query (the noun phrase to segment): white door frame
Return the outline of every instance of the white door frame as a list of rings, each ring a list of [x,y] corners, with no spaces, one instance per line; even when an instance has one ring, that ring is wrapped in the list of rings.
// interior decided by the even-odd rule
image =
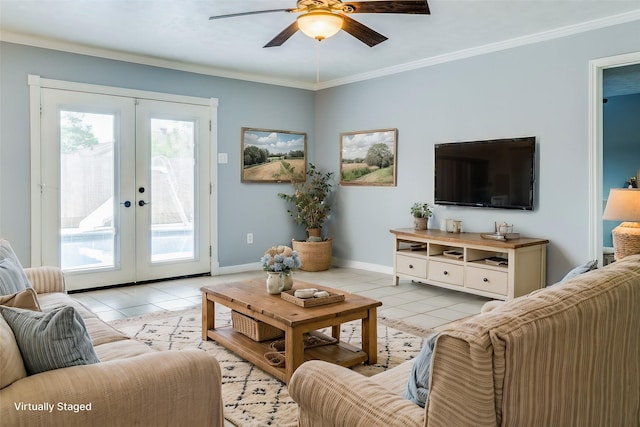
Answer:
[[[602,116],[603,94],[603,69],[632,65],[640,63],[640,52],[632,53],[597,59],[589,62],[589,186],[589,259],[598,259],[599,265],[603,265],[603,247],[602,240],[603,226],[602,222],[603,204],[603,120]]]
[[[209,106],[211,111],[210,124],[210,157],[209,180],[211,190],[210,199],[209,235],[211,247],[210,265],[211,275],[218,274],[219,267],[218,253],[218,244],[217,216],[218,187],[217,182],[217,133],[218,125],[217,118],[218,98],[205,98],[146,91],[41,78],[39,75],[28,75],[28,82],[30,94],[30,139],[31,161],[30,165],[31,211],[31,267],[42,266],[42,227],[43,209],[41,197],[42,184],[41,167],[41,133],[40,110],[41,88],[58,89],[135,98]]]

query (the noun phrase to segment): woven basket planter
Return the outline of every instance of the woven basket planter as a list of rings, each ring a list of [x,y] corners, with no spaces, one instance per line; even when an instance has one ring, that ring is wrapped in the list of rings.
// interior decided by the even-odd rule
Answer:
[[[321,242],[312,242],[292,240],[292,248],[298,253],[302,265],[300,269],[304,271],[323,271],[328,269],[331,267],[332,259],[332,239],[327,239]]]

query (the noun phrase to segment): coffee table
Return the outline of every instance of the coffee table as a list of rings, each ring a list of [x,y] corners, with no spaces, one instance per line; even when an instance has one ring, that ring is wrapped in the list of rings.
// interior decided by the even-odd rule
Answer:
[[[345,301],[312,307],[302,307],[282,299],[280,295],[271,295],[267,293],[264,279],[256,279],[228,283],[209,287],[202,287],[202,340],[213,340],[287,384],[295,370],[306,360],[324,360],[347,367],[362,363],[373,364],[377,362],[377,323],[376,310],[382,303],[372,299],[319,285],[298,281],[294,281],[294,289],[315,288],[345,295]],[[270,365],[264,356],[266,352],[274,351],[267,342],[257,342],[228,326],[215,328],[215,307],[216,303],[285,331],[285,368]],[[338,340],[338,344],[304,349],[303,334],[321,329],[326,327],[332,327],[332,336]],[[358,319],[362,320],[362,344],[360,348],[339,341],[341,324]]]

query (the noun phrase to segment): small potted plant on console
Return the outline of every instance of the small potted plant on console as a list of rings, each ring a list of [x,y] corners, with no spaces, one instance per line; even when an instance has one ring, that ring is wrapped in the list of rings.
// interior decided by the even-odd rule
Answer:
[[[421,203],[417,202],[412,205],[410,210],[411,214],[414,218],[414,228],[417,230],[426,230],[428,227],[428,220],[432,215],[431,206],[427,203]]]

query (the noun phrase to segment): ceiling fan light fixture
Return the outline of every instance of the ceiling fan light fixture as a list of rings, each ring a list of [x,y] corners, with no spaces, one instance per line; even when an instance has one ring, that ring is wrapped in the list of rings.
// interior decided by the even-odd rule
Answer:
[[[297,18],[298,28],[306,35],[319,41],[332,36],[341,30],[343,23],[343,19],[341,15],[336,14],[326,11],[313,11],[302,15]]]

